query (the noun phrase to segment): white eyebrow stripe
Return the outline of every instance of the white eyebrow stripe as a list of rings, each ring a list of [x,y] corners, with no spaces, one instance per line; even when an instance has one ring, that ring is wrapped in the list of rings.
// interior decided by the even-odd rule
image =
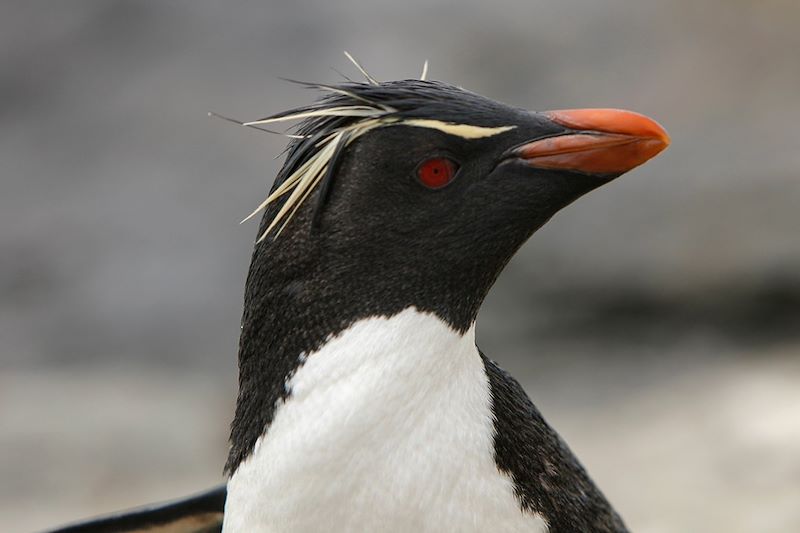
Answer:
[[[486,127],[467,124],[460,124],[447,122],[431,119],[407,119],[399,123],[404,125],[421,127],[435,129],[451,135],[457,136],[466,139],[476,139],[494,136],[516,128],[517,126],[513,125],[494,127]]]

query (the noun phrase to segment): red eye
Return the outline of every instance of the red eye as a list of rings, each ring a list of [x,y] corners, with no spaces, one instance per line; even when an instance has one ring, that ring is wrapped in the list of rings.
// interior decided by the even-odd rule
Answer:
[[[458,169],[458,164],[448,158],[440,157],[436,157],[423,161],[417,168],[417,174],[420,181],[426,186],[432,189],[437,189],[445,186],[453,179]]]

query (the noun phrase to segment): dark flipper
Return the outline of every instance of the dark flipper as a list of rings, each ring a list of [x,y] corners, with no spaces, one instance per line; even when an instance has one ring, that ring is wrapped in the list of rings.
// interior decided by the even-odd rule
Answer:
[[[582,466],[559,436],[544,420],[521,386],[516,380],[481,353],[491,388],[495,429],[495,460],[499,469],[511,477],[522,509],[540,514],[547,521],[549,533],[624,533],[628,532],[622,520],[590,478]]]
[[[151,505],[98,518],[88,520],[50,531],[47,533],[128,533],[137,532],[158,533],[213,533],[221,531],[226,497],[226,485],[221,485],[203,493],[165,503]]]

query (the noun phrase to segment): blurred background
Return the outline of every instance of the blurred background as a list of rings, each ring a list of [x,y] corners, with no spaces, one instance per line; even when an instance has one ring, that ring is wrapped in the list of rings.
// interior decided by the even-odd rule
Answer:
[[[559,430],[633,529],[639,532],[800,532],[800,60],[800,3],[792,0],[550,1],[259,2],[74,0],[69,2],[4,2],[0,8],[0,530],[28,532],[85,516],[193,492],[221,481],[228,429],[236,394],[236,353],[243,286],[256,226],[237,223],[259,203],[279,166],[284,140],[207,118],[209,110],[248,120],[310,101],[314,94],[280,80],[280,76],[312,81],[340,80],[331,67],[356,76],[341,50],[350,50],[379,80],[418,77],[425,58],[431,61],[430,76],[511,104],[539,110],[570,107],[624,107],[654,116],[671,132],[674,145],[656,160],[568,207],[527,244],[504,273],[480,314],[479,345],[521,380],[548,420]]]

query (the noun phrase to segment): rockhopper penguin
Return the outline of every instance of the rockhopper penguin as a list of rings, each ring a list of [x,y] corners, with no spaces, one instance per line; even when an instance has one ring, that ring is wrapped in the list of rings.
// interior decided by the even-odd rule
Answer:
[[[223,531],[398,531],[514,531],[593,532],[626,530],[621,520],[559,437],[544,421],[519,384],[475,346],[475,320],[484,297],[505,265],[529,236],[568,203],[658,154],[669,142],[665,130],[647,117],[621,110],[573,110],[538,113],[510,107],[444,83],[416,80],[369,82],[319,87],[329,94],[312,105],[248,124],[263,125],[290,119],[304,119],[267,202],[247,281],[239,356],[240,388],[227,467],[230,476]]]
[[[655,121],[630,111],[594,109],[537,112],[511,107],[439,81],[409,80],[378,83],[368,75],[367,81],[315,86],[326,94],[316,103],[244,125],[262,128],[277,122],[300,120],[283,166],[266,201],[246,285],[239,353],[239,393],[231,437],[223,532],[622,532],[626,526],[558,435],[545,422],[520,385],[475,346],[475,319],[487,292],[518,248],[562,207],[656,155],[670,143],[667,134]],[[209,525],[219,527],[219,514]]]

